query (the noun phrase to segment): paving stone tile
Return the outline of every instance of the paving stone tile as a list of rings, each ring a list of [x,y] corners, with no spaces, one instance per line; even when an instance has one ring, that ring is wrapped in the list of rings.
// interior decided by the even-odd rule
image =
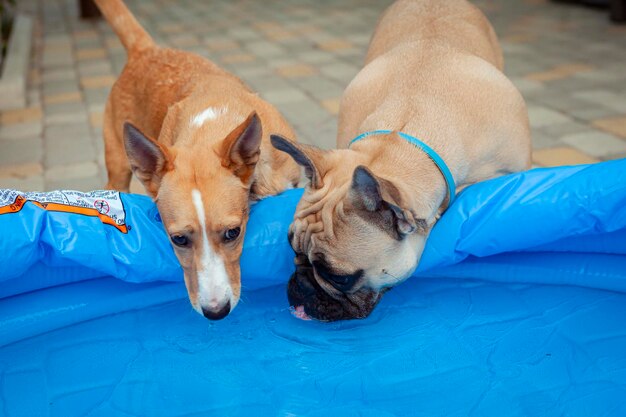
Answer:
[[[48,95],[52,95],[66,93],[71,93],[79,91],[77,83],[73,80],[64,80],[66,81],[44,82],[42,91],[44,95],[44,97]]]
[[[89,114],[90,125],[93,127],[102,127],[103,120],[104,114],[103,110],[99,111],[91,111]]]
[[[586,164],[598,162],[599,160],[588,155],[576,149],[565,147],[558,147],[556,148],[552,148],[537,150],[534,151],[532,156],[533,162],[539,166],[547,167],[567,165]]]
[[[43,174],[43,165],[39,162],[29,162],[31,163],[26,163],[10,165],[0,165],[0,179],[9,178],[13,178],[22,179]],[[1,150],[1,144],[0,147]]]
[[[304,134],[310,141],[309,143],[324,149],[336,149],[337,131],[337,121],[333,118],[321,122],[314,126],[308,126],[304,127]]]
[[[74,92],[61,93],[46,95],[44,97],[44,102],[46,106],[54,104],[58,104],[74,102],[80,102],[82,98],[81,92],[77,91],[72,91]]]
[[[44,69],[55,68],[64,68],[73,66],[73,58],[71,53],[44,53],[42,61],[42,66]]]
[[[23,138],[18,140],[0,141],[0,166],[15,165],[40,162],[42,158],[43,150],[42,140],[39,138]]]
[[[346,85],[353,79],[360,69],[358,66],[354,65],[347,64],[342,62],[336,62],[329,64],[325,64],[319,67],[321,73],[332,79],[343,83]]]
[[[37,68],[33,68],[29,70],[27,83],[29,87],[38,87],[41,83],[42,82],[41,71]]]
[[[595,120],[593,122],[593,126],[597,127],[605,131],[621,137],[626,139],[626,115],[622,116]]]
[[[510,79],[522,94],[533,91],[540,91],[545,89],[545,85],[542,83],[534,81],[519,77],[511,77]]]
[[[574,97],[584,100],[590,103],[598,104],[599,105],[621,113],[626,113],[626,99],[623,95],[617,94],[611,91],[595,89],[596,90],[579,91],[573,94]]]
[[[67,53],[71,52],[72,48],[72,44],[70,36],[56,37],[56,38],[51,35],[46,35],[43,40],[43,53]]]
[[[244,27],[237,27],[229,30],[227,36],[232,39],[239,40],[251,40],[258,39],[259,33],[253,29]]]
[[[101,106],[105,104],[108,98],[111,89],[107,88],[100,88],[88,89],[84,91],[84,96],[87,103],[88,107],[95,105],[99,105]]]
[[[265,38],[271,41],[277,42],[281,42],[293,39],[297,36],[292,32],[287,30],[281,27],[278,27],[271,30],[263,31]]]
[[[68,101],[61,103],[52,103],[44,104],[44,110],[45,118],[48,118],[49,116],[64,113],[79,113],[83,111],[85,107],[85,103],[81,101]]]
[[[308,100],[308,96],[299,90],[293,89],[288,88],[283,90],[271,90],[266,92],[262,94],[262,97],[269,102],[275,105],[283,104],[287,104],[296,102],[300,102]]]
[[[22,140],[28,138],[32,138],[41,136],[43,129],[41,121],[29,121],[29,122],[7,125],[0,125],[0,140]]]
[[[296,126],[301,126],[306,125],[314,128],[318,128],[320,124],[333,118],[322,106],[310,100],[305,100],[301,101],[295,101],[287,104],[278,104],[277,106],[283,113],[289,122]]]
[[[72,36],[74,40],[96,39],[98,38],[98,34],[95,30],[91,29],[86,29],[82,30],[79,30],[72,33]]]
[[[528,104],[543,106],[562,113],[567,114],[572,110],[576,109],[580,110],[583,109],[587,109],[590,107],[589,102],[573,97],[569,94],[559,94],[552,92],[540,91],[540,94],[535,95],[527,94],[528,98],[533,101]]]
[[[105,45],[107,49],[112,50],[118,50],[123,49],[123,46],[121,42],[118,38],[117,36],[107,36],[105,39]]]
[[[320,30],[320,31],[313,32],[307,35],[307,38],[314,42],[314,43],[318,45],[322,43],[328,42],[332,42],[336,40],[336,35],[335,35],[324,30]]]
[[[0,178],[0,188],[5,189],[13,189],[26,192],[29,191],[42,191],[45,189],[43,175],[32,175],[34,176],[22,177],[8,177]]]
[[[341,39],[335,39],[331,40],[327,40],[323,41],[317,43],[317,47],[322,50],[327,51],[336,51],[353,48],[355,46],[351,42]]]
[[[539,128],[555,124],[560,124],[565,123],[571,121],[571,119],[559,112],[550,109],[545,107],[530,105],[532,106],[528,106],[529,116],[531,127],[535,128]]]
[[[95,144],[98,151],[103,150],[104,145],[103,138],[102,127],[92,126],[92,136],[95,140]]]
[[[558,138],[575,133],[583,132],[591,130],[592,128],[589,124],[585,123],[580,123],[576,121],[569,121],[564,123],[552,124],[539,128],[533,130],[534,132],[537,131],[542,132],[548,135],[553,137]]]
[[[70,111],[68,111],[49,113],[47,110],[44,118],[44,122],[46,127],[57,125],[67,124],[71,124],[83,122],[87,122],[88,118],[87,112],[84,108],[85,104],[81,102],[82,103],[68,103],[78,105],[78,108]]]
[[[5,125],[3,126],[18,124],[35,121],[40,121],[42,118],[42,112],[41,107],[37,106],[36,107],[32,107],[1,112],[0,113],[0,125]]]
[[[96,154],[94,146],[90,138],[77,135],[73,135],[62,138],[58,138],[53,141],[49,140],[46,141],[45,150],[44,166],[48,169],[56,166],[95,160]]]
[[[293,90],[293,86],[289,82],[282,78],[276,75],[277,76],[254,77],[250,77],[246,79],[247,84],[248,84],[255,90],[259,92],[263,95],[267,93],[272,91],[276,91]]]
[[[39,89],[35,87],[33,88],[29,88],[27,91],[27,104],[28,108],[38,107],[41,108],[42,104],[41,97],[41,93]]]
[[[528,79],[534,81],[547,82],[573,76],[574,75],[581,72],[587,72],[592,71],[595,67],[585,64],[573,63],[571,64],[563,64],[546,71],[529,74],[525,77]]]
[[[64,81],[77,80],[75,68],[50,68],[52,69],[47,69],[42,72],[42,80],[44,83],[48,83],[60,81]]]
[[[241,64],[247,64],[245,63],[239,63],[235,65],[230,70],[241,77],[247,82],[248,79],[261,79],[265,77],[271,76],[273,73],[273,69],[267,66],[262,66],[258,65],[258,62],[254,62],[254,65],[249,66]]]
[[[196,46],[200,44],[199,39],[195,36],[191,34],[182,34],[178,35],[170,36],[168,43],[172,46],[177,48],[184,49],[192,46]]]
[[[339,115],[340,101],[341,100],[338,96],[338,98],[333,98],[320,101],[322,105],[330,114],[335,115]]]
[[[597,81],[574,76],[571,77],[553,81],[549,83],[543,83],[554,96],[564,96],[575,97],[575,94],[581,91],[594,89],[597,88]]]
[[[309,65],[303,64],[295,64],[293,65],[281,66],[276,69],[276,72],[283,77],[288,78],[293,78],[308,77],[316,74],[317,70],[313,67]]]
[[[532,143],[532,148],[535,150],[558,147],[563,145],[558,138],[545,132],[538,130],[533,130],[531,137]]]
[[[85,123],[73,123],[71,124],[59,124],[46,127],[44,135],[47,144],[53,146],[58,141],[71,139],[84,140],[89,140],[89,126]]]
[[[626,140],[618,138],[607,133],[595,131],[590,131],[586,132],[580,132],[565,136],[560,139],[563,143],[567,144],[587,154],[597,158],[603,158],[613,154],[617,154],[626,152]]]
[[[96,160],[97,164],[105,170],[105,175],[106,173],[106,161],[105,154],[103,149],[104,145],[104,141],[103,140],[95,141],[96,147]],[[103,176],[104,180],[106,181],[106,175]]]
[[[111,55],[111,64],[113,68],[114,75],[115,79],[122,71],[126,64],[127,60],[126,55],[124,54],[120,54],[118,55]]]
[[[252,42],[247,42],[242,47],[255,55],[259,57],[263,57],[266,59],[285,55],[285,50],[279,46],[270,42],[266,41],[256,41]]]
[[[58,182],[71,179],[88,178],[98,175],[99,169],[97,164],[91,160],[87,162],[82,162],[71,164],[57,166],[49,168],[45,173],[44,178],[46,182],[54,181],[58,181]]]
[[[311,64],[318,64],[331,62],[336,59],[333,54],[325,51],[317,50],[307,50],[309,51],[298,53],[297,56],[298,60]]]
[[[212,40],[204,41],[210,51],[236,51],[240,49],[240,45],[237,41],[224,39],[217,40]]]
[[[576,74],[571,78],[582,80],[587,80],[592,81],[598,83],[615,83],[616,85],[620,82],[626,80],[626,74],[618,69],[612,69],[604,67],[590,72],[585,72]]]
[[[346,62],[355,63],[358,67],[364,63],[365,56],[365,52],[358,48],[353,48],[349,49],[344,49],[333,52],[336,56],[342,59]]]
[[[85,177],[57,180],[46,180],[45,185],[46,191],[65,189],[75,190],[85,192],[103,189],[105,185],[99,175],[95,175],[90,177]]]
[[[354,44],[358,45],[362,47],[367,47],[370,41],[371,37],[371,33],[355,32],[347,34],[346,39],[347,39]]]
[[[345,87],[343,84],[335,80],[332,80],[324,76],[316,76],[298,80],[297,87],[312,97],[317,100],[322,100],[334,98],[341,96]]]
[[[79,61],[99,59],[105,58],[108,54],[104,48],[89,48],[87,49],[80,49],[75,52],[75,58]]]
[[[570,116],[576,119],[587,122],[591,122],[594,120],[602,118],[612,118],[618,116],[619,112],[615,111],[615,110],[600,106],[594,106],[592,105],[585,108],[581,108],[573,109],[568,112]]]
[[[86,89],[91,89],[107,87],[111,87],[116,80],[116,77],[109,75],[102,76],[94,76],[82,77],[80,80],[81,86]]]
[[[244,54],[238,53],[240,54],[235,54],[225,55],[220,57],[220,61],[225,64],[238,64],[252,62],[256,61],[256,57],[251,54]]]
[[[181,33],[185,32],[186,29],[184,25],[180,23],[165,23],[167,24],[159,25],[158,30],[163,33],[168,34]]]
[[[88,61],[82,61],[78,62],[78,72],[82,77],[89,76],[101,76],[112,75],[113,69],[111,63],[107,60],[90,60]]]
[[[263,64],[266,65],[274,70],[275,73],[278,68],[284,67],[300,65],[306,65],[299,62],[295,59],[291,57],[279,57],[277,58],[271,58]]]

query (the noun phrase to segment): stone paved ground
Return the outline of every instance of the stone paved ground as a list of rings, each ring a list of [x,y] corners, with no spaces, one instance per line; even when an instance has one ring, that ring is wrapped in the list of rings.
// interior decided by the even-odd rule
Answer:
[[[128,4],[159,43],[200,53],[237,74],[279,108],[296,128],[301,141],[329,147],[334,145],[339,96],[360,67],[376,18],[390,0],[294,0],[274,1],[248,0],[128,0]],[[626,27],[610,26],[604,12],[551,3],[544,0],[479,0],[478,4],[493,22],[505,52],[507,74],[521,90],[528,103],[533,131],[534,163],[540,166],[583,163],[626,157]],[[102,187],[105,182],[101,129],[103,108],[109,89],[125,63],[125,52],[104,21],[80,21],[76,16],[76,0],[19,0],[19,7],[37,17],[29,82],[29,107],[0,114],[0,188],[10,187],[25,190],[48,190],[62,188],[88,190]],[[133,190],[140,191],[141,187],[134,183]]]

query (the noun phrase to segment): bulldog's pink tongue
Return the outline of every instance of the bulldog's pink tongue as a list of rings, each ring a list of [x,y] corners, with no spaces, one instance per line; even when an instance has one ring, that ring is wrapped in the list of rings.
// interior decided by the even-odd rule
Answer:
[[[290,309],[293,316],[302,320],[312,320],[306,313],[304,310],[304,306],[300,305],[301,306],[291,307]]]

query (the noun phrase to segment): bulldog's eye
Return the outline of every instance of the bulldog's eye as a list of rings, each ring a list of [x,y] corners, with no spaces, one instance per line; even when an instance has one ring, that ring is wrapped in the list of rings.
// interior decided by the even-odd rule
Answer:
[[[182,235],[171,235],[170,237],[173,244],[179,247],[187,247],[189,244],[189,240],[186,236]]]
[[[240,227],[235,227],[237,228],[229,229],[224,233],[224,239],[227,243],[228,242],[235,240],[240,234]]]

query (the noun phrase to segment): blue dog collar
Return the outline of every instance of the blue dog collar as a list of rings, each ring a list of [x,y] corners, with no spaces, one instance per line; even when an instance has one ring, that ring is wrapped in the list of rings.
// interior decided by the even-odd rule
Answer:
[[[450,206],[454,200],[456,195],[456,188],[454,179],[450,170],[444,161],[433,149],[423,142],[412,136],[402,132],[395,132],[401,137],[423,151],[435,164],[442,174],[447,185],[449,197],[448,206]],[[363,133],[351,140],[348,146],[349,147],[356,142],[369,136],[394,133],[390,130],[376,130]]]

